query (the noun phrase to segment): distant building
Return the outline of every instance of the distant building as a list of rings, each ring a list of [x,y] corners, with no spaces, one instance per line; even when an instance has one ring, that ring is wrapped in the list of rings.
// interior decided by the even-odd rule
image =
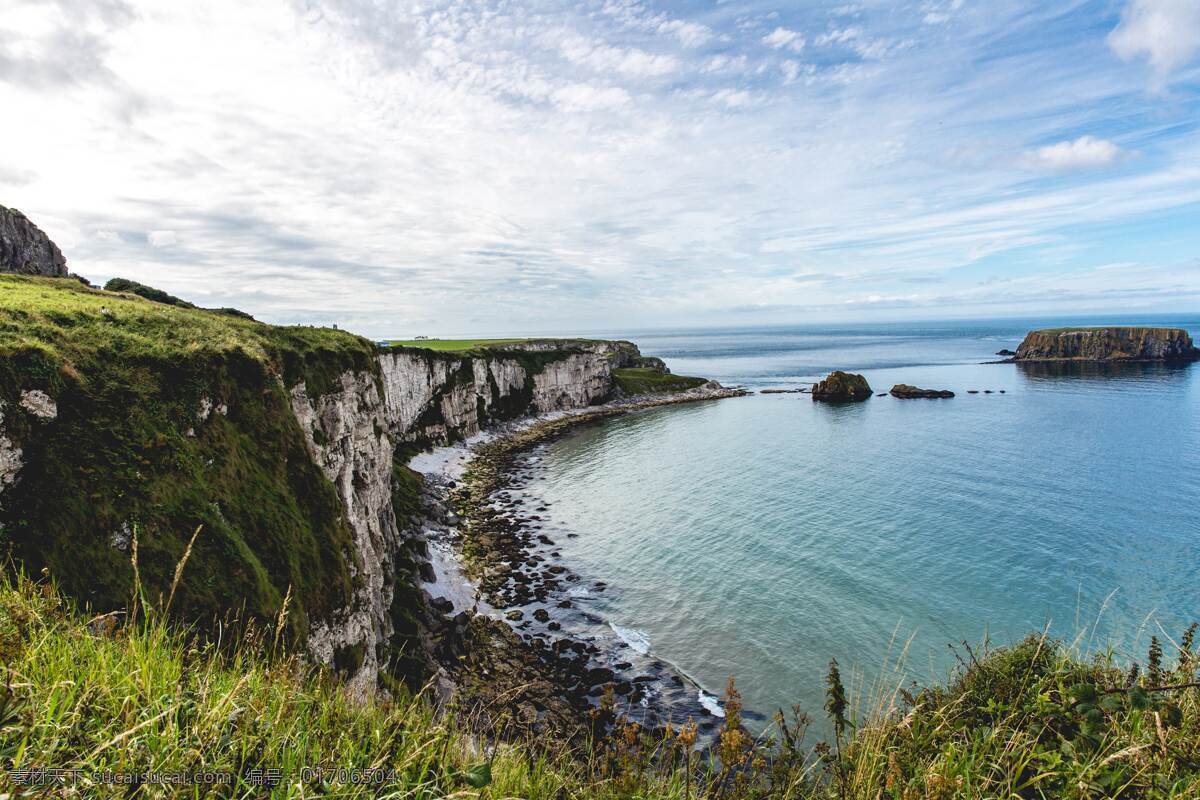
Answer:
[[[419,335],[414,337],[414,340],[427,340],[431,337],[429,337],[425,335]]]

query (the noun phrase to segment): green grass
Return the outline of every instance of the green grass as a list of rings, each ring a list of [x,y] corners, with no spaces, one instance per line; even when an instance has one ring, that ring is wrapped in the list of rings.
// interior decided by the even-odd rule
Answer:
[[[440,352],[463,353],[485,350],[505,350],[514,345],[522,345],[539,342],[561,344],[561,343],[599,341],[570,337],[561,338],[534,337],[528,338],[464,339],[389,340],[387,346],[398,347],[418,348]]]
[[[524,338],[512,338],[508,339],[439,339],[417,340],[389,340],[389,346],[418,348],[442,352],[462,352],[499,347],[516,344],[521,344],[535,340]]]
[[[622,368],[613,370],[614,382],[625,395],[637,395],[659,393],[675,393],[698,387],[706,382],[705,378],[681,376],[662,372],[652,368]]]
[[[0,401],[5,407],[4,433],[23,450],[21,480],[0,495],[0,550],[11,553],[36,572],[46,567],[67,592],[101,610],[119,608],[128,597],[131,575],[128,550],[112,542],[140,532],[144,580],[151,595],[163,591],[192,531],[202,525],[191,568],[174,607],[188,619],[210,621],[236,607],[263,620],[275,616],[290,586],[294,594],[289,633],[303,637],[310,621],[346,604],[351,594],[350,535],[335,490],[312,459],[290,405],[289,388],[302,381],[315,396],[334,389],[342,371],[377,371],[374,344],[349,334],[326,329],[270,326],[235,316],[162,304],[127,294],[115,294],[56,279],[0,276]],[[47,422],[16,412],[23,390],[44,390],[58,405],[58,418]],[[226,412],[199,417],[205,402]]]
[[[421,695],[353,702],[327,670],[310,668],[283,653],[272,626],[231,626],[219,642],[206,641],[166,624],[153,601],[132,622],[122,617],[91,619],[62,599],[52,582],[0,577],[0,792],[13,791],[11,770],[38,767],[121,772],[218,772],[233,775],[233,784],[212,794],[219,797],[560,798],[611,800],[618,798],[796,798],[800,800],[947,800],[954,798],[1192,798],[1200,796],[1200,699],[1193,631],[1155,656],[1135,676],[1117,666],[1110,653],[1084,660],[1053,640],[1038,636],[986,653],[969,653],[947,684],[920,690],[882,684],[868,692],[847,691],[832,676],[827,709],[840,733],[834,741],[807,747],[805,716],[796,713],[759,740],[737,727],[741,702],[732,682],[726,693],[726,720],[713,749],[723,760],[696,756],[694,731],[686,727],[656,738],[621,722],[607,735],[568,749],[543,740],[498,742],[497,732],[473,730],[467,708],[436,713]],[[301,769],[318,765],[394,771],[380,787],[301,783]],[[121,792],[87,782],[53,793],[55,797],[107,797]],[[208,797],[199,789],[145,787],[135,797]],[[254,770],[279,769],[284,781],[269,791],[251,782]],[[596,717],[612,719],[613,697],[602,698]]]

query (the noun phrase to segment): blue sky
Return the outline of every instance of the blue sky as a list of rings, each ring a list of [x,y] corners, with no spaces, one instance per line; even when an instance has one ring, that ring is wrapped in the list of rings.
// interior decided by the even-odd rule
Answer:
[[[828,3],[708,2],[447,3],[362,0],[160,3],[125,0],[7,0],[0,21],[0,104],[9,120],[0,131],[0,203],[22,209],[61,243],[73,270],[97,282],[118,275],[148,282],[203,304],[238,306],[270,321],[334,323],[371,335],[546,332],[657,326],[1194,311],[1200,304],[1200,6],[1195,0],[832,2]]]

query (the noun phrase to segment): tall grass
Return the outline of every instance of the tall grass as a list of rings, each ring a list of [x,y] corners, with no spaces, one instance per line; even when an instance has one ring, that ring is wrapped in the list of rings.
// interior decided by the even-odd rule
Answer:
[[[1193,627],[1176,642],[1155,640],[1143,668],[1119,669],[1111,653],[1085,660],[1044,635],[968,657],[948,683],[919,690],[894,682],[847,689],[831,669],[828,707],[836,734],[833,742],[806,743],[807,718],[797,708],[756,739],[739,726],[740,698],[732,680],[726,692],[726,722],[709,754],[697,754],[694,724],[653,736],[616,718],[611,693],[595,709],[597,738],[571,751],[545,741],[503,742],[474,727],[467,709],[436,709],[421,696],[354,702],[328,672],[278,652],[277,627],[225,626],[211,642],[165,623],[160,602],[144,603],[136,621],[115,613],[91,618],[63,600],[51,582],[14,575],[0,581],[0,793],[16,796],[508,798],[679,798],[852,798],[856,800],[939,798],[1200,798],[1200,703]],[[104,773],[215,774],[230,775],[229,784],[116,786],[104,783]],[[47,788],[21,785],[35,767],[80,770]],[[351,773],[315,775],[316,767],[354,769],[367,784],[345,783]]]

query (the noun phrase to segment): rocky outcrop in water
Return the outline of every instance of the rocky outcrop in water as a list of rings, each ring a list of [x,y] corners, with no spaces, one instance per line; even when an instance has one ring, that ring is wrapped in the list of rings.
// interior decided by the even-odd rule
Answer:
[[[942,390],[926,389],[904,384],[896,384],[891,389],[889,393],[891,396],[902,399],[931,398],[951,398],[955,396],[954,392],[947,390]]]
[[[872,396],[872,390],[865,378],[860,374],[856,374],[839,371],[834,371],[823,380],[813,386],[811,394],[814,401],[835,402],[842,402],[864,400]]]
[[[50,238],[19,211],[0,206],[0,272],[14,272],[19,274],[64,277],[68,275],[65,258]]]
[[[1069,328],[1036,330],[1028,333],[1013,357],[1013,361],[1079,361],[1098,362],[1121,361],[1186,361],[1200,359],[1200,350],[1194,347],[1191,337],[1185,330],[1178,328],[1122,327],[1097,327],[1093,328]]]

